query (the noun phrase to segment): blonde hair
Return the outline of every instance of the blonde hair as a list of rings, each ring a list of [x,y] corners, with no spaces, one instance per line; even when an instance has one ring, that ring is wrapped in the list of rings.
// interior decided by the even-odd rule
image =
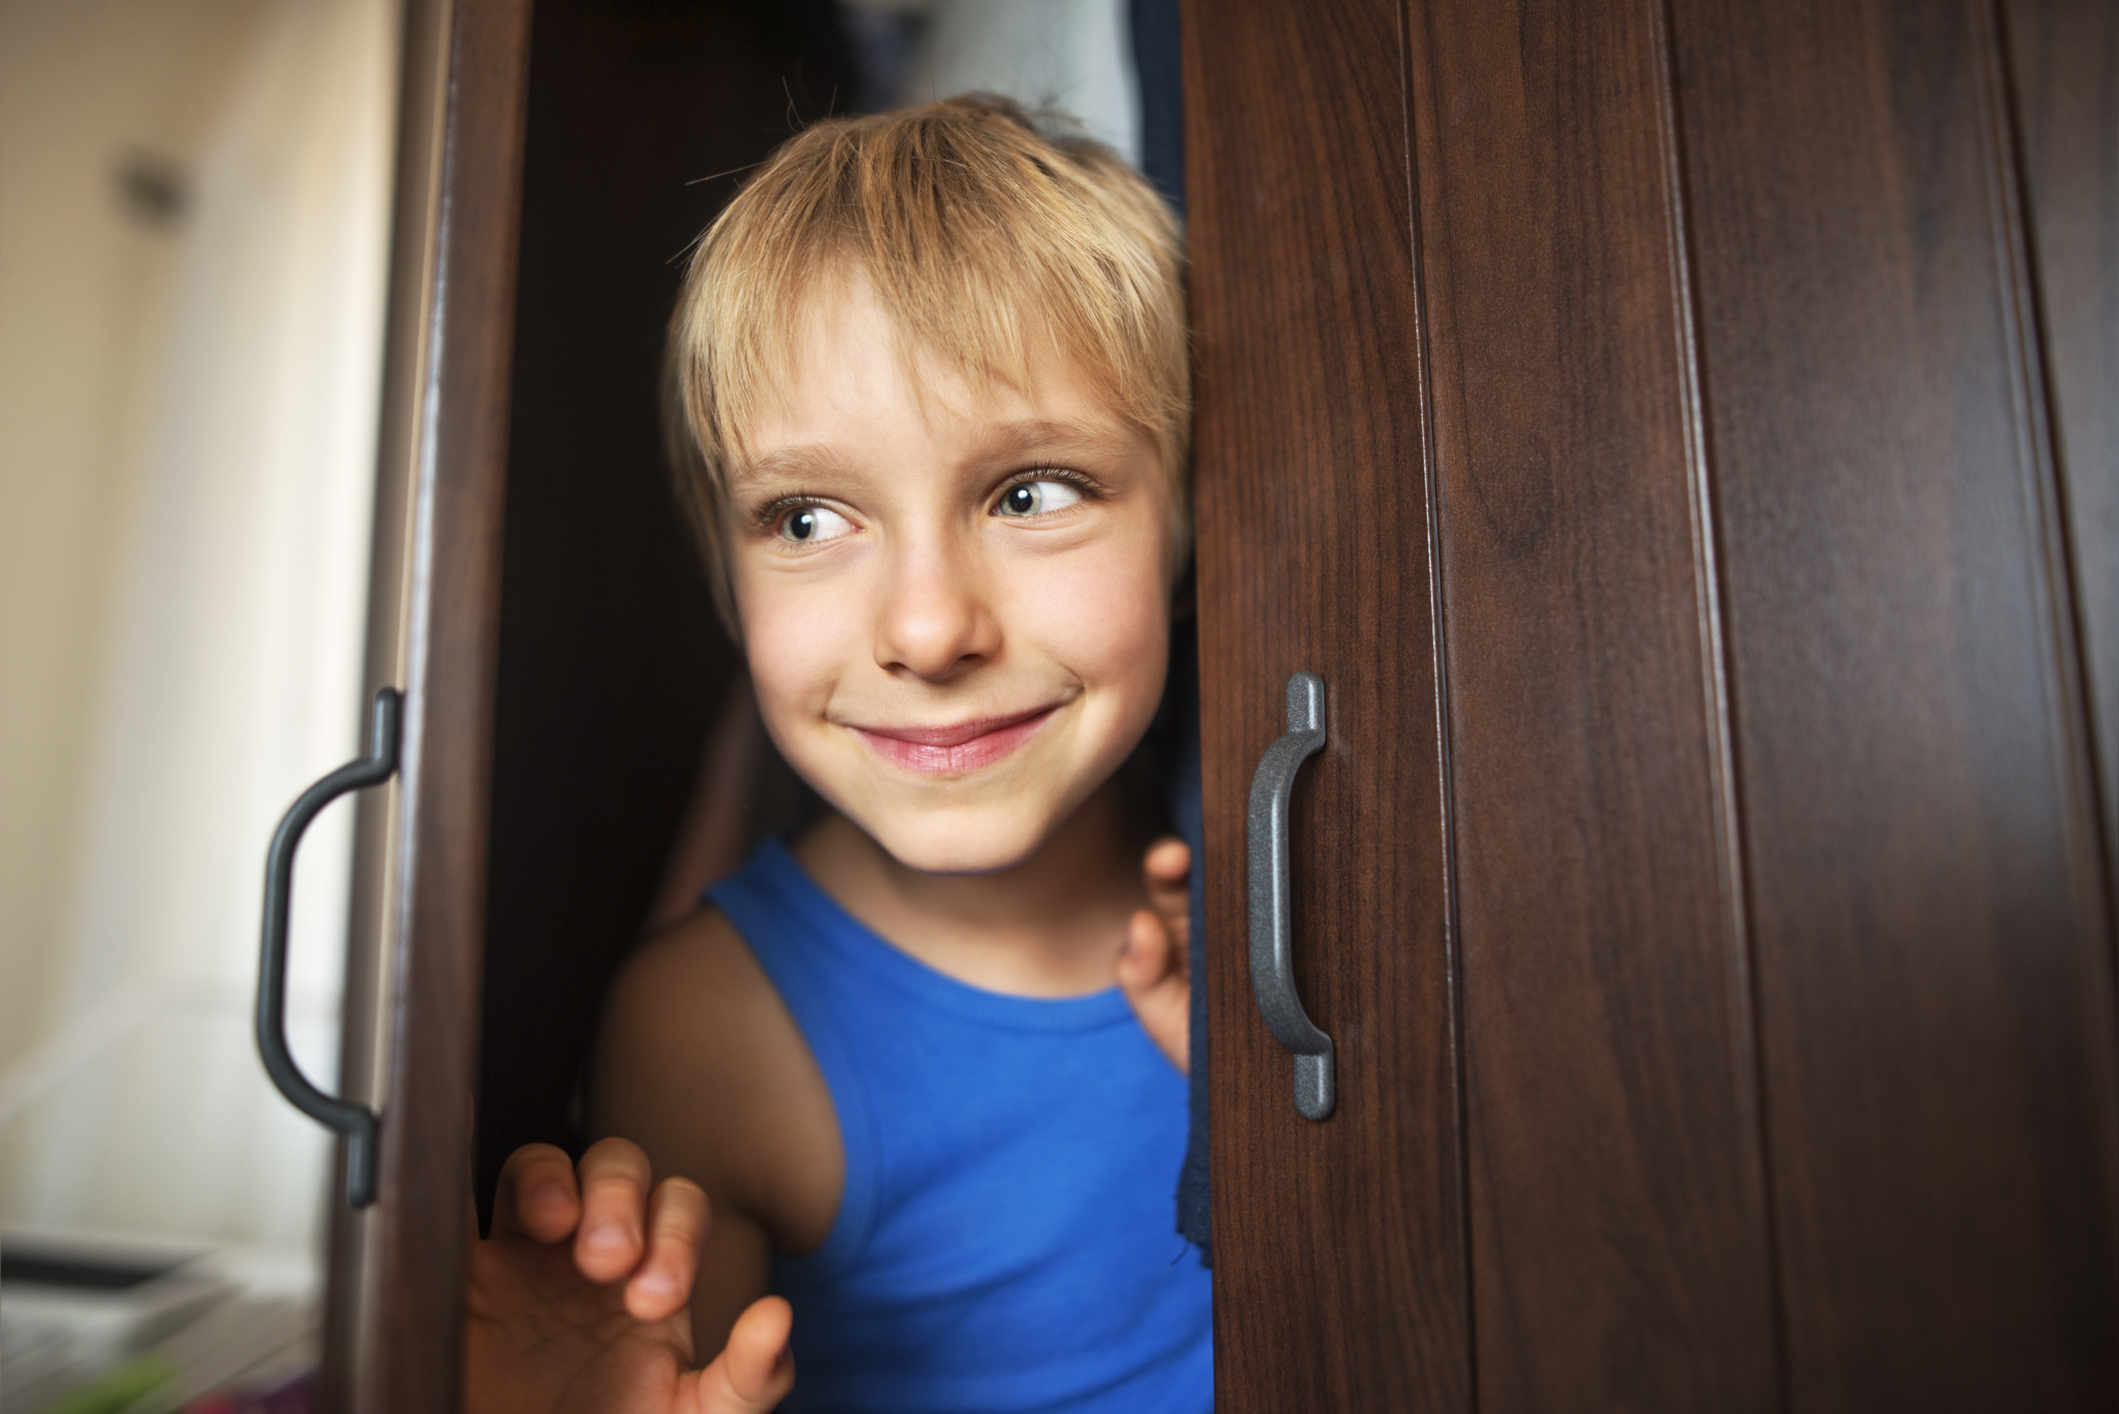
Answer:
[[[703,234],[691,258],[671,329],[664,394],[679,495],[693,516],[722,618],[736,631],[723,542],[729,467],[742,453],[744,431],[796,365],[807,297],[824,281],[857,272],[900,332],[901,356],[946,358],[974,384],[993,378],[1026,391],[1032,338],[1049,338],[1117,412],[1151,439],[1172,479],[1181,560],[1185,546],[1191,394],[1182,241],[1174,216],[1146,182],[1111,151],[1050,114],[1035,118],[1004,98],[973,95],[880,115],[816,123],[784,144]]]

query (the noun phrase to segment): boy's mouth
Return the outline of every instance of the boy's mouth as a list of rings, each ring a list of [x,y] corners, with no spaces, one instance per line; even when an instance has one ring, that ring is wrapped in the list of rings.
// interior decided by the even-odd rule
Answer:
[[[849,728],[884,759],[902,768],[928,774],[948,774],[972,771],[1006,757],[1053,715],[1059,703],[1008,716],[978,719],[945,726],[930,727],[908,726],[871,727],[855,726]]]

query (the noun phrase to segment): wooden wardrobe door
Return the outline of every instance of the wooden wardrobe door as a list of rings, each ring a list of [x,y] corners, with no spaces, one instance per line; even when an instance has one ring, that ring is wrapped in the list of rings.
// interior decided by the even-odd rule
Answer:
[[[2110,385],[2119,51],[2098,7],[2065,1],[1749,5],[1704,1],[1409,0],[1306,8],[1228,0],[1187,11],[1188,149],[1198,381],[1197,467],[1219,1407],[1448,1410],[2109,1409],[2119,1392],[2119,1092],[2111,948],[2110,450],[2098,393]],[[1340,1108],[1320,1124],[1295,1115],[1287,1057],[1257,1015],[1245,947],[1245,798],[1291,671],[1324,678],[1328,743],[1297,782],[1292,821],[1296,970],[1308,1011],[1336,1042]]]
[[[1729,668],[1787,1397],[1800,1410],[2089,1410],[2119,1406],[2119,1094],[2109,904],[2080,661],[2091,605],[2070,573],[2037,291],[2056,310],[2096,292],[2039,260],[2028,239],[2015,110],[1996,5],[1925,0],[1676,0],[1673,41]],[[2114,527],[2080,527],[2109,554]]]
[[[1407,159],[1402,20],[1394,0],[1299,6],[1272,0],[1212,0],[1184,13],[1189,219],[1198,396],[1196,474],[1208,944],[1217,1408],[1224,1411],[1471,1409],[1454,965],[1450,949],[1432,528]],[[1328,741],[1297,778],[1292,807],[1296,971],[1307,1012],[1336,1043],[1337,1114],[1320,1124],[1296,1113],[1290,1059],[1262,1024],[1245,963],[1244,803],[1260,753],[1283,732],[1283,688],[1298,670],[1323,678]]]
[[[2029,314],[2036,327],[2053,460],[2059,473],[2058,510],[2066,521],[2059,547],[2073,576],[2091,735],[2098,761],[2108,875],[2119,880],[2119,8],[2101,0],[2004,0],[2001,11],[2009,142],[2026,231],[2022,254],[2031,285]]]
[[[1772,1270],[1751,1022],[1708,460],[1698,421],[1703,384],[1694,345],[1665,17],[1657,4],[1582,6],[1567,0],[1451,0],[1410,6],[1407,48],[1437,493],[1456,923],[1460,951],[1474,1353],[1481,1409],[1549,1413],[1627,1408],[1767,1413],[1777,1409]]]
[[[398,685],[406,696],[399,780],[363,801],[357,844],[341,1083],[381,1115],[379,1200],[361,1211],[338,1204],[333,1230],[322,1391],[325,1407],[348,1414],[439,1414],[457,1408],[463,1266],[469,1221],[471,1107],[476,1077],[490,751],[529,0],[415,0],[408,5],[370,613],[369,686]]]

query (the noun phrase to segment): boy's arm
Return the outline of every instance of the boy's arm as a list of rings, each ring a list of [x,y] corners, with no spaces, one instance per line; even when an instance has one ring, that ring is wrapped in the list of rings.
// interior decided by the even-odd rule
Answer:
[[[802,1252],[822,1241],[836,1214],[845,1165],[829,1091],[779,998],[724,919],[706,912],[652,941],[626,966],[608,1003],[595,1076],[595,1119],[607,1134],[575,1164],[548,1144],[518,1149],[503,1170],[491,1238],[473,1241],[466,1298],[465,1401],[466,1414],[763,1414],[782,1401],[794,1381],[788,1303],[764,1294],[773,1246]]]
[[[829,1090],[785,1006],[730,924],[710,908],[652,939],[626,964],[606,1004],[592,1075],[591,1121],[595,1134],[620,1136],[641,1146],[657,1175],[688,1178],[704,1191],[715,1215],[699,1263],[691,1304],[694,1344],[702,1363],[722,1348],[740,1315],[766,1292],[773,1249],[803,1252],[821,1243],[837,1213],[845,1161]]]

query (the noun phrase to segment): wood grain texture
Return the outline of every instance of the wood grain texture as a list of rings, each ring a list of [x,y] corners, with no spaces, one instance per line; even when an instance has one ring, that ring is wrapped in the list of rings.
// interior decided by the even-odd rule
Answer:
[[[456,0],[448,6],[415,7],[408,17],[405,113],[383,438],[370,670],[389,669],[406,690],[405,742],[384,860],[360,881],[383,898],[378,937],[355,952],[380,965],[355,980],[356,995],[378,1008],[365,1040],[348,1041],[355,1083],[370,1085],[382,1109],[380,1199],[369,1211],[336,1220],[326,1398],[331,1407],[363,1414],[438,1414],[456,1408],[472,1101],[476,1071],[488,792],[529,9],[528,0]]]
[[[1451,1411],[1471,1408],[1438,695],[1403,86],[1403,34],[1394,0],[1307,7],[1221,0],[1185,10],[1188,183],[1198,395],[1197,485],[1206,859],[1207,981],[1214,1049],[1211,1089],[1217,1407],[1223,1411]],[[1338,1112],[1320,1124],[1294,1112],[1290,1056],[1267,1033],[1252,996],[1246,959],[1243,811],[1258,756],[1281,733],[1284,684],[1304,668],[1325,680],[1328,743],[1298,779],[1293,808],[1297,980],[1310,1013],[1337,1043]]]
[[[409,640],[413,521],[420,464],[427,339],[446,114],[451,20],[450,0],[412,0],[403,11],[396,166],[364,678],[368,695],[383,685],[403,686]],[[390,1004],[400,931],[397,853],[402,781],[359,796],[350,907],[339,1082],[344,1095],[379,1110],[386,1101],[386,1062],[393,1034]],[[374,1285],[382,1226],[377,1210],[352,1211],[334,1187],[318,1398],[325,1414],[348,1414],[355,1406],[360,1375],[376,1348]]]
[[[1414,136],[1440,502],[1459,941],[1463,970],[1471,1222],[1480,1409],[1494,1411],[1777,1409],[1773,1279],[1716,622],[1675,164],[1660,3],[1584,7],[1536,0],[1409,5]]]
[[[2119,879],[2119,8],[2101,0],[2004,0],[2001,9],[2015,137],[2053,449],[2059,472],[2060,503],[2098,776],[2108,878]]]
[[[456,1406],[473,1098],[476,1075],[491,744],[529,19],[526,0],[456,0],[427,379],[428,464],[421,468],[406,684],[405,814],[400,861],[405,916],[395,1002],[397,1029],[383,1133],[381,1206],[388,1218],[376,1285],[383,1339],[378,1357],[362,1372],[373,1395],[356,1403],[364,1414],[436,1414]]]
[[[2119,1403],[2119,1169],[2110,957],[2079,698],[2069,690],[2067,584],[2056,577],[2043,512],[2054,492],[2022,265],[1992,7],[1930,0],[1820,0],[1764,6],[1728,0],[1672,0],[1673,31],[1725,585],[1760,1037],[1786,1329],[1788,1405],[1801,1411],[2108,1409]]]
[[[395,180],[364,674],[365,693],[403,682],[411,518],[417,468],[426,306],[430,290],[440,140],[445,112],[449,8],[445,0],[413,0],[402,14]],[[350,898],[339,1083],[344,1096],[377,1109],[384,1102],[383,1058],[388,1046],[388,978],[397,936],[394,860],[401,783],[359,794]],[[374,1268],[372,1239],[380,1227],[372,1210],[357,1213],[344,1205],[342,1172],[332,1188],[318,1396],[324,1414],[347,1414],[354,1406],[358,1376],[372,1345],[368,1292]]]

